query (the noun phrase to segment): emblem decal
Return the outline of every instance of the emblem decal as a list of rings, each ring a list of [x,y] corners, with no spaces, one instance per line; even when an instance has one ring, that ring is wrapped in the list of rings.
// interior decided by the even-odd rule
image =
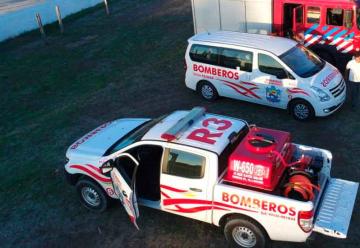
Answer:
[[[266,99],[271,102],[276,103],[280,102],[281,100],[281,90],[272,85],[272,86],[267,87],[266,90]]]

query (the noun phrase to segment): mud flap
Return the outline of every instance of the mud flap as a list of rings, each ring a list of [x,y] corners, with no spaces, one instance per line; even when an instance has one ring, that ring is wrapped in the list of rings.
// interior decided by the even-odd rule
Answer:
[[[313,231],[320,233],[325,235],[337,238],[346,238],[352,214],[357,192],[359,183],[344,180],[331,178],[326,186],[326,188],[318,209]]]

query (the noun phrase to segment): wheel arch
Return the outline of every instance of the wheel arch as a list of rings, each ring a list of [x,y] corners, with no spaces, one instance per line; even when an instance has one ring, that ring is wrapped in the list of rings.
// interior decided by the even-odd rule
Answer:
[[[221,217],[220,222],[219,220],[219,225],[222,231],[223,231],[227,222],[233,219],[241,219],[248,220],[253,222],[263,231],[266,236],[270,239],[270,237],[267,231],[263,225],[260,222],[253,218],[247,215],[238,213],[230,213]]]
[[[207,80],[203,79],[199,80],[196,84],[196,91],[198,91],[199,93],[200,87],[203,83],[208,83],[212,85],[216,90],[216,86],[215,88],[214,84]]]
[[[292,99],[288,102],[287,107],[288,112],[290,113],[291,108],[290,110],[290,108],[294,102],[299,101],[304,101],[308,103],[313,109],[314,112],[315,110],[315,109],[312,103],[310,103],[312,102],[304,98],[300,97],[296,97]]]
[[[72,174],[70,173],[65,169],[64,171],[64,175],[66,180],[70,185],[75,186],[76,184],[79,180],[82,175],[83,175],[85,174],[77,173]]]
[[[74,186],[81,180],[88,180],[94,183],[100,187],[105,193],[107,196],[106,190],[103,185],[98,182],[98,181],[91,177],[85,174],[81,173],[76,173],[72,174],[66,171],[65,170],[65,175],[66,179],[70,184]]]

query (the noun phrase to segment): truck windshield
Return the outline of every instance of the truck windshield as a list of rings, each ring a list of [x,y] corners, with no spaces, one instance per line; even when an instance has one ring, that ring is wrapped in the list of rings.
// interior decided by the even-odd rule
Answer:
[[[159,122],[167,116],[165,115],[158,118],[150,120],[144,123],[130,132],[128,134],[121,138],[115,143],[105,152],[104,156],[111,154],[120,150],[138,141],[154,126]]]
[[[312,52],[303,46],[299,44],[280,56],[280,59],[287,65],[299,76],[303,78],[311,77],[317,73],[317,72],[321,71],[325,64],[325,62]]]

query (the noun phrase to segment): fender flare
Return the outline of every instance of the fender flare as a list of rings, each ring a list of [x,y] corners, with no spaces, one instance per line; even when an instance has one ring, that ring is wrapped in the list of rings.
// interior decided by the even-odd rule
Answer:
[[[312,103],[306,99],[301,97],[296,97],[292,99],[288,102],[286,109],[287,108],[288,113],[290,113],[291,109],[290,111],[291,104],[295,101],[298,101],[299,100],[307,102],[312,108],[315,114],[315,109]]]
[[[254,222],[260,227],[266,236],[270,239],[270,238],[267,231],[261,223],[255,219],[247,215],[242,214],[238,213],[230,213],[221,217],[220,222],[219,220],[219,225],[222,231],[223,231],[225,226],[226,222],[232,219],[246,219],[250,220]]]

